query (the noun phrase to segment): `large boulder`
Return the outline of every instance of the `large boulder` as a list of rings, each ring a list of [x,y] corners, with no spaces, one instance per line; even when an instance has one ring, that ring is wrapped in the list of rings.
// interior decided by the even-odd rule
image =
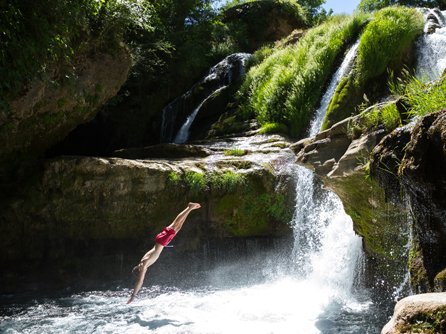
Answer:
[[[62,139],[79,124],[89,121],[95,116],[98,107],[115,95],[127,78],[128,73],[131,66],[131,59],[127,48],[123,45],[110,52],[88,51],[81,55],[77,55],[73,61],[73,72],[70,77],[60,77],[59,72],[63,71],[55,66],[48,80],[35,79],[21,96],[10,102],[10,112],[1,120],[0,137],[1,148],[0,155],[0,174],[2,182],[9,177],[8,174],[19,166],[25,160],[31,160],[40,156],[49,148]]]
[[[401,300],[396,304],[393,316],[390,320],[384,327],[380,334],[424,333],[427,334],[442,333],[446,333],[446,293],[426,293],[407,297]]]

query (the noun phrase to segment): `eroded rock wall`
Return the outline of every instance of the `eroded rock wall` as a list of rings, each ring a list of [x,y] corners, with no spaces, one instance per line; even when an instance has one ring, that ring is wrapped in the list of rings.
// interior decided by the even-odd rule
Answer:
[[[119,151],[116,155],[132,157],[132,159],[112,157],[108,158],[67,156],[47,160],[41,172],[29,186],[5,205],[0,216],[0,261],[10,274],[2,279],[3,289],[14,289],[17,271],[30,272],[46,270],[48,265],[57,267],[55,276],[59,277],[62,270],[70,279],[74,272],[82,276],[92,272],[93,267],[101,268],[95,281],[102,281],[110,268],[136,252],[138,257],[153,244],[153,238],[164,226],[168,225],[189,201],[199,201],[203,208],[191,216],[176,243],[181,254],[203,252],[203,244],[221,244],[222,240],[240,238],[242,245],[248,238],[262,238],[267,239],[291,236],[291,230],[288,224],[292,216],[295,186],[292,176],[282,169],[290,164],[291,151],[274,146],[285,142],[262,138],[265,152],[247,152],[242,156],[225,155],[222,151],[194,147],[164,144],[157,147],[137,150]],[[167,151],[168,159],[149,157],[158,155]]]

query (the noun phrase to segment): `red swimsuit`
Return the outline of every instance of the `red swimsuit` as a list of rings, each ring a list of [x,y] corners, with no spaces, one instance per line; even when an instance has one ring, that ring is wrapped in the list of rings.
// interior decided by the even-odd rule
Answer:
[[[175,237],[176,233],[174,229],[170,227],[165,227],[162,232],[159,233],[155,238],[156,243],[157,243],[163,246],[167,246],[174,237]]]

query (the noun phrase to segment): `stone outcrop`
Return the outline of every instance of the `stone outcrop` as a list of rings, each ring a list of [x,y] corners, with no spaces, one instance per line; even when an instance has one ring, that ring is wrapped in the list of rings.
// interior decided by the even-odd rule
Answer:
[[[130,55],[126,47],[122,45],[112,53],[92,52],[77,56],[74,60],[73,71],[69,77],[59,78],[59,72],[63,69],[54,69],[48,80],[35,79],[23,95],[10,103],[10,112],[1,120],[0,141],[2,148],[0,155],[0,174],[13,170],[25,159],[32,159],[40,156],[43,152],[62,139],[79,124],[92,119],[95,115],[99,106],[115,95],[126,79],[131,65]]]
[[[355,125],[361,122],[362,114],[346,119],[321,132],[314,137],[301,140],[291,146],[297,157],[297,162],[313,170],[326,186],[339,196],[343,203],[345,211],[353,219],[353,227],[356,233],[363,237],[363,243],[366,254],[364,272],[364,282],[367,287],[379,290],[375,295],[386,295],[391,296],[394,291],[394,287],[401,284],[400,278],[406,274],[407,252],[405,246],[408,242],[409,234],[408,212],[407,208],[397,202],[390,201],[381,185],[374,179],[370,177],[367,161],[370,153],[387,133],[384,127],[379,125],[373,129],[356,134],[354,130]],[[382,299],[374,302],[386,304],[386,300]],[[383,282],[377,286],[376,282]]]
[[[129,253],[125,245],[132,245],[132,251],[142,252],[157,232],[170,223],[180,209],[190,201],[200,201],[204,208],[191,217],[191,223],[184,227],[179,243],[183,252],[202,252],[201,245],[205,242],[226,238],[281,237],[290,235],[291,230],[288,224],[291,219],[294,197],[294,180],[286,168],[293,160],[293,154],[289,150],[280,148],[287,144],[280,136],[251,138],[252,150],[245,150],[243,156],[231,154],[230,150],[217,147],[191,147],[174,145],[170,149],[163,145],[159,147],[116,152],[122,156],[129,155],[135,159],[67,156],[51,159],[45,162],[42,173],[34,184],[23,190],[22,194],[11,200],[1,213],[0,262],[12,271],[34,263],[57,263],[65,267],[75,263],[82,263],[82,254],[87,248],[89,256],[103,258],[98,262],[105,263],[104,254],[113,249],[113,254]],[[168,152],[169,158],[158,158],[163,147]],[[186,152],[192,152],[190,157],[185,158]],[[176,151],[177,157],[171,155]]]
[[[236,53],[228,56],[218,63],[209,69],[208,73],[190,88],[187,92],[180,96],[164,107],[162,113],[161,136],[161,142],[173,142],[181,127],[192,114],[196,111],[198,112],[192,122],[190,129],[192,133],[190,139],[197,139],[197,137],[203,137],[203,132],[206,132],[225,110],[228,103],[231,97],[235,92],[234,87],[238,87],[239,83],[238,81],[245,71],[245,64],[251,55],[244,53]]]
[[[325,185],[336,193],[342,199],[346,212],[353,218],[355,231],[364,238],[364,244],[367,251],[372,255],[378,257],[390,258],[396,244],[390,240],[398,240],[402,242],[400,227],[393,225],[393,227],[388,224],[389,219],[400,221],[404,217],[405,213],[387,201],[384,192],[377,182],[367,177],[367,170],[366,165],[369,155],[372,150],[386,134],[385,130],[381,128],[363,135],[355,139],[350,131],[350,124],[354,123],[359,116],[348,118],[334,125],[329,129],[321,132],[314,137],[301,140],[291,146],[297,157],[297,162],[313,170],[321,178]]]
[[[446,333],[446,293],[428,293],[426,294],[422,294],[410,296],[403,299],[398,302],[395,307],[394,313],[391,319],[384,327],[380,334],[424,333],[427,334],[442,333]]]

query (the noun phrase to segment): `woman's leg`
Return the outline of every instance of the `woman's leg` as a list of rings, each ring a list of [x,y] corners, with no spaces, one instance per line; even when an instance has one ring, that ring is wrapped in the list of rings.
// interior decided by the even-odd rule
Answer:
[[[181,212],[180,212],[174,220],[169,226],[170,228],[174,229],[177,234],[180,229],[181,229],[187,217],[191,211],[199,208],[202,206],[198,203],[189,203],[187,207]]]

